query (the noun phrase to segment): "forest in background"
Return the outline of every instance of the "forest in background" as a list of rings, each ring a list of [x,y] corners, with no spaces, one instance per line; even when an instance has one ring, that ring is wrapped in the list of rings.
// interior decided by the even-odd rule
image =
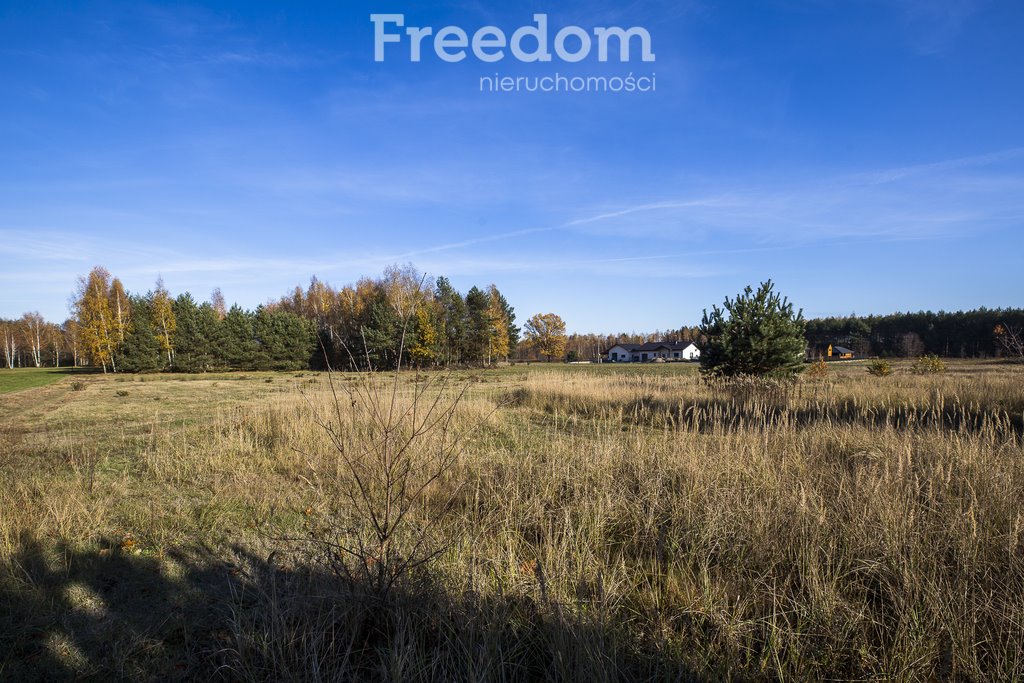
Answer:
[[[379,278],[366,277],[338,289],[313,277],[308,285],[253,310],[227,305],[218,289],[205,301],[197,301],[188,291],[173,297],[160,280],[145,294],[127,292],[118,278],[99,266],[78,280],[70,318],[59,325],[32,311],[15,320],[0,319],[0,339],[5,367],[97,366],[106,370],[136,372],[336,368],[392,368],[399,364],[418,367],[486,365],[510,361],[551,360],[594,361],[613,344],[654,341],[703,341],[699,325],[643,333],[565,334],[565,322],[555,313],[536,314],[518,328],[514,309],[494,284],[459,293],[444,276],[432,280],[408,266],[390,268]],[[900,313],[811,319],[805,324],[809,356],[820,354],[830,344],[848,347],[861,357],[916,357],[925,354],[961,358],[1024,357],[1024,309],[981,309],[969,311]]]
[[[991,358],[1024,356],[1024,308],[980,308],[971,311],[939,312],[924,311],[862,316],[855,315],[815,318],[806,321],[805,335],[808,345],[808,356],[812,358],[824,353],[829,344],[850,348],[858,357],[913,358],[928,354],[949,358]],[[695,325],[643,334],[633,333],[605,334],[572,334],[567,341],[568,353],[582,360],[595,358],[599,351],[609,348],[616,343],[642,343],[650,341],[692,341],[700,347],[703,341],[700,327]]]

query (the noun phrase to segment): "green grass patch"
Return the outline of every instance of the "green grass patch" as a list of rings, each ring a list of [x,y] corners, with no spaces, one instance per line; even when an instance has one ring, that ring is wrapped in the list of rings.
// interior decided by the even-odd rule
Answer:
[[[59,381],[75,371],[69,368],[18,368],[16,369],[0,369],[0,394],[45,386]]]

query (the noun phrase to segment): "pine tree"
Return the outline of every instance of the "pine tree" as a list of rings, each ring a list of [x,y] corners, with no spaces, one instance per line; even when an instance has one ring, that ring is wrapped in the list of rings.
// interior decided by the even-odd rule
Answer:
[[[253,315],[234,304],[227,312],[221,325],[222,331],[222,342],[218,356],[219,364],[232,369],[248,370],[255,368],[257,347],[253,325]]]
[[[368,364],[370,368],[378,370],[394,368],[399,361],[399,351],[402,344],[402,324],[389,300],[386,292],[382,288],[369,305],[359,331],[360,337],[350,347],[356,355],[356,364],[361,367]],[[406,343],[415,343],[406,330]]]
[[[793,304],[773,291],[774,284],[769,279],[755,293],[749,285],[734,299],[725,298],[723,310],[715,305],[710,314],[705,310],[700,330],[707,340],[700,357],[701,372],[714,376],[750,375],[776,377],[792,377],[803,370],[806,344],[804,333],[805,323],[800,310],[794,313]]]
[[[205,370],[226,369],[226,363],[224,362],[222,349],[224,344],[225,332],[223,322],[212,302],[203,302],[199,307],[199,318],[201,333],[207,344],[205,361],[206,365]]]
[[[173,303],[173,312],[176,323],[174,336],[172,342],[174,347],[175,369],[185,372],[205,372],[213,368],[217,359],[215,355],[217,318],[212,306],[208,302],[199,307],[188,292],[178,296]]]
[[[161,347],[158,340],[158,334],[153,325],[153,312],[150,300],[143,297],[133,296],[128,298],[132,323],[123,343],[121,355],[121,370],[128,372],[152,372],[160,370],[165,365]]]
[[[435,300],[440,308],[439,317],[440,354],[443,362],[447,364],[456,364],[462,362],[463,337],[465,332],[466,308],[465,302],[462,297],[444,276],[437,278],[435,292]]]
[[[504,312],[507,328],[507,334],[509,350],[507,355],[511,355],[514,352],[520,341],[520,329],[515,323],[516,318],[514,309],[500,292],[497,295],[500,304]]]
[[[490,343],[491,333],[491,324],[489,316],[489,298],[485,292],[474,286],[466,294],[465,303],[466,307],[463,359],[470,363],[481,363],[486,360]]]
[[[273,311],[261,306],[257,310],[253,320],[253,328],[257,344],[256,361],[256,369],[273,370],[294,370],[308,367],[315,343],[314,324],[293,313],[282,311]]]

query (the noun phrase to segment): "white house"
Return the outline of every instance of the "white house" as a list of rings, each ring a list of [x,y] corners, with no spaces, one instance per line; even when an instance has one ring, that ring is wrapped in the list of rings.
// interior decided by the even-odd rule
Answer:
[[[700,356],[700,350],[691,342],[649,342],[642,344],[617,344],[609,348],[604,354],[606,362],[648,362],[658,359],[664,359],[665,361],[698,360]]]

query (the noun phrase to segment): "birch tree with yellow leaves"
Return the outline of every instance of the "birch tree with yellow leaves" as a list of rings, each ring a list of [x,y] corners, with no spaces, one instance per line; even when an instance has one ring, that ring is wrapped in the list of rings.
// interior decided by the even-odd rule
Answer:
[[[162,278],[158,278],[153,292],[151,296],[153,322],[160,346],[167,358],[168,367],[174,367],[174,337],[176,329],[176,321],[171,298],[164,284]]]
[[[79,278],[78,287],[75,297],[74,306],[81,341],[87,355],[94,365],[101,365],[105,374],[108,365],[116,373],[116,362],[115,351],[117,331],[111,307],[111,275],[105,268],[97,266],[86,276]]]
[[[433,301],[423,301],[416,308],[413,324],[412,344],[409,349],[410,358],[413,364],[418,367],[433,365],[437,361],[439,342],[439,334],[436,323],[436,313]]]

